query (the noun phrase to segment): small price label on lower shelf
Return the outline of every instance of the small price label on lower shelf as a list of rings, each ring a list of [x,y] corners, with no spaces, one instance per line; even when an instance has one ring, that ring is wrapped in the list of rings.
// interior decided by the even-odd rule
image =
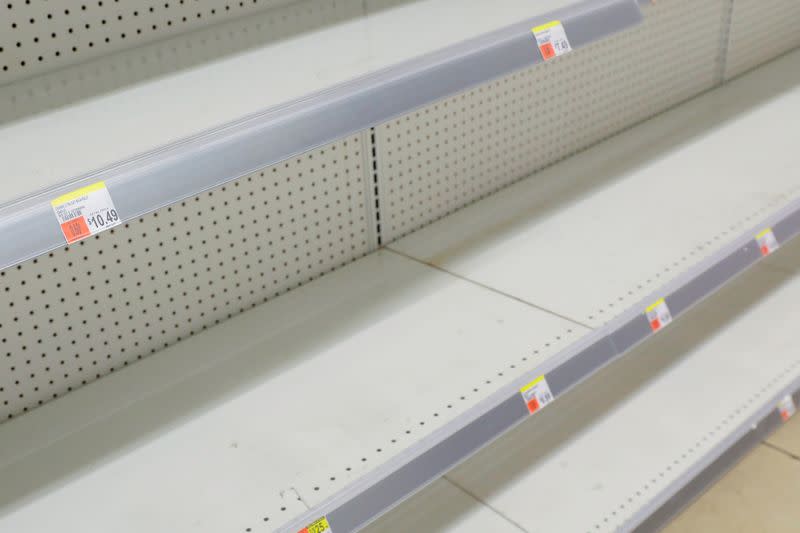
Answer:
[[[540,376],[519,390],[531,415],[553,401],[554,397],[544,376]]]
[[[777,250],[780,246],[771,227],[756,235],[756,240],[759,246],[762,256],[768,256]]]
[[[331,533],[331,529],[328,521],[326,517],[322,517],[309,525],[298,531],[298,533]]]
[[[549,60],[567,53],[571,51],[572,49],[565,30],[561,21],[556,20],[536,27],[532,29],[534,35],[539,49],[544,60]]]
[[[787,395],[779,402],[778,406],[778,410],[781,417],[784,422],[787,422],[796,412],[796,406],[794,401],[791,395]]]
[[[673,318],[665,300],[662,298],[646,309],[646,315],[651,328],[655,332],[661,330],[672,322]]]
[[[67,243],[70,244],[86,238],[105,230],[121,224],[121,220],[104,182],[102,181],[76,190],[55,199],[50,203],[53,209]]]

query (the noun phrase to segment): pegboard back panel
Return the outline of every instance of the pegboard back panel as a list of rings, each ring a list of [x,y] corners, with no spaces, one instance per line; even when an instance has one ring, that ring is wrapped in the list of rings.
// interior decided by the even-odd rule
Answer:
[[[372,183],[371,164],[366,164],[365,135],[359,134],[288,160],[96,236],[0,272],[0,419],[9,419],[138,360],[366,254],[375,248],[367,196]]]
[[[697,2],[692,0],[667,0],[643,6],[644,24],[548,62],[476,88],[376,127],[382,242],[387,243],[480,198],[716,85],[720,70],[719,59],[727,0]]]
[[[255,0],[241,1],[219,0],[151,0],[132,2],[116,0],[86,0],[79,2],[64,0],[6,0],[0,7],[0,85],[62,68],[126,49],[138,46],[290,3],[295,0]]]
[[[0,43],[3,50],[0,54],[0,123],[8,122],[111,92],[211,62],[301,34],[364,15],[363,0],[271,0],[270,9],[262,9],[268,4],[260,0],[256,5],[251,2],[227,2],[231,10],[260,10],[247,16],[225,21],[218,9],[209,17],[196,18],[194,24],[204,23],[190,31],[181,31],[178,35],[166,34],[150,43],[146,38],[135,42],[131,37],[144,35],[145,29],[137,27],[125,33],[127,42],[123,49],[115,49],[80,57],[78,64],[48,62],[49,68],[41,67],[33,76],[12,78],[10,74],[14,62],[26,61],[26,70],[29,65],[29,60],[16,58],[11,62],[7,44]],[[64,51],[56,50],[52,54],[59,59],[64,57]],[[0,31],[0,40],[9,38],[5,31]],[[168,27],[165,21],[158,25],[159,31]],[[5,73],[1,70],[4,65],[10,68]],[[50,61],[45,55],[42,63]]]
[[[800,3],[796,0],[734,0],[725,75],[727,79],[737,76],[783,53],[800,46]]]

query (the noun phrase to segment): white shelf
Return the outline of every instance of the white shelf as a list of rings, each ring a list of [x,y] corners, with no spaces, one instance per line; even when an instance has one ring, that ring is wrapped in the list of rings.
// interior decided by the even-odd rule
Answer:
[[[597,326],[602,320],[588,317],[611,297],[631,291],[608,315],[616,315],[704,257],[713,259],[739,236],[748,247],[756,232],[750,227],[798,198],[798,180],[785,170],[798,167],[790,132],[800,97],[794,83],[800,54],[793,54],[730,85],[653,120],[449,218],[400,243],[397,248],[491,287],[487,288],[388,251],[379,252],[31,412],[0,426],[0,478],[19,480],[0,486],[0,530],[123,531],[268,531],[303,512],[377,480],[442,438],[467,416],[491,408],[498,395],[537,369],[551,368],[571,354],[566,348],[590,333],[588,329],[542,308]],[[739,379],[733,370],[699,367],[697,376]],[[664,350],[680,347],[677,326],[656,341]],[[562,431],[554,418],[560,409],[547,409],[535,417],[553,421],[554,435]],[[721,151],[731,141],[748,150]],[[641,319],[642,307],[628,310]],[[652,285],[636,288],[651,275]],[[775,135],[762,135],[768,125]]]
[[[53,198],[101,180],[106,182],[121,221],[128,221],[327,144],[358,133],[437,100],[543,61],[530,28],[555,18],[562,20],[576,49],[643,21],[637,4],[626,0],[547,0],[532,8],[523,0],[507,0],[494,6],[477,1],[427,0],[392,6],[395,0],[337,2],[311,2],[292,16],[273,17],[272,12],[181,36],[42,78],[6,87],[42,104],[25,102],[34,114],[51,105],[53,87],[88,78],[89,93],[102,95],[0,127],[0,155],[7,175],[13,177],[0,194],[0,232],[27,237],[7,239],[0,246],[0,268],[6,268],[65,245],[65,239],[49,205]],[[199,61],[195,50],[234,40],[234,50],[248,50],[213,61]],[[254,45],[248,36],[278,25],[291,36]],[[116,87],[128,73],[135,82],[105,93],[102,87]],[[444,17],[445,12],[458,12],[460,17]],[[414,39],[406,38],[413,27]]]
[[[759,420],[765,408],[775,410],[773,399],[800,379],[800,356],[796,349],[795,325],[800,316],[796,302],[800,295],[800,277],[763,265],[751,271],[664,331],[660,336],[593,377],[583,387],[566,396],[548,410],[526,422],[449,474],[442,485],[422,492],[364,531],[371,533],[409,531],[483,532],[481,520],[486,512],[507,520],[498,530],[517,524],[526,531],[582,532],[631,530],[715,457],[735,437],[750,429],[750,420]],[[800,246],[793,245],[793,258],[780,252],[776,262],[797,272]],[[448,507],[444,500],[457,492],[472,494],[472,504]]]
[[[795,148],[796,126],[800,119],[800,52],[795,52],[723,87],[691,101],[458,212],[389,246],[423,261],[590,326],[602,325],[679,273],[709,257],[731,239],[800,196],[800,181],[794,169],[800,168],[800,153]]]
[[[423,0],[384,7],[388,2],[367,2],[368,13],[350,7],[352,19],[263,45],[214,61],[152,79],[54,111],[0,126],[0,155],[8,180],[0,193],[1,204],[163,146],[336,85],[544,13],[573,4],[575,0],[545,0],[532,5],[524,0],[506,0],[489,4],[478,0]],[[253,32],[254,18],[268,19],[269,13],[226,24],[224,29],[240,33],[244,27]],[[175,41],[200,47],[200,39],[214,39],[215,27]],[[154,61],[158,50],[171,56],[169,43],[147,47]],[[99,70],[109,77],[118,76],[114,70]],[[184,62],[196,59],[187,51]],[[100,78],[94,82],[102,86],[108,83]],[[135,64],[130,68],[145,70],[143,66]],[[47,157],[31,157],[38,153]],[[283,24],[298,24],[291,20]]]
[[[64,531],[105,531],[111,523],[116,531],[188,531],[266,531],[306,509],[284,492],[293,489],[311,506],[461,413],[524,370],[532,368],[585,333],[585,328],[388,252],[380,252],[190,339],[0,427],[2,478],[20,480],[13,484],[0,484],[2,506],[57,476],[67,477],[0,520],[0,531],[38,531],[52,520]]]

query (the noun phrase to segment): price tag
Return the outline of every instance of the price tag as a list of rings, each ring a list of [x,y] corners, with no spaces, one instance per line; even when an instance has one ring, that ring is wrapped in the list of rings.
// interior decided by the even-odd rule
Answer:
[[[102,181],[76,190],[53,200],[51,204],[67,243],[71,244],[118,225],[122,222],[120,218],[104,182]]]
[[[310,524],[297,532],[299,533],[331,533],[331,529],[326,517],[323,517]]]
[[[554,399],[548,384],[543,374],[519,390],[527,406],[531,415],[553,401]]]
[[[662,329],[671,323],[673,319],[670,311],[664,299],[662,298],[646,309],[646,315],[652,330],[656,332]]]
[[[771,227],[755,236],[762,254],[765,257],[776,251],[780,246]]]
[[[556,20],[543,25],[538,26],[532,29],[534,35],[538,46],[544,60],[549,60],[567,53],[571,51],[572,49],[561,21]]]
[[[778,406],[778,410],[783,421],[786,422],[796,413],[796,406],[793,399],[791,395],[787,395],[779,402]]]

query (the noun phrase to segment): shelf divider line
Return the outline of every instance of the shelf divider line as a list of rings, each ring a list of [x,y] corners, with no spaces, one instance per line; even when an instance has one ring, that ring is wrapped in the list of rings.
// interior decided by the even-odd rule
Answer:
[[[443,478],[457,489],[475,501],[475,502],[488,509],[497,516],[513,526],[523,533],[528,533],[528,531],[520,524],[504,514],[493,506],[486,502],[454,480],[447,476],[443,476]]]
[[[385,249],[390,252],[416,262],[477,286],[495,293],[512,299],[516,301],[559,318],[590,330],[594,328],[573,318],[560,314],[556,312],[515,296],[479,282],[470,278],[457,274],[438,265],[427,262],[393,248],[389,245]]]

